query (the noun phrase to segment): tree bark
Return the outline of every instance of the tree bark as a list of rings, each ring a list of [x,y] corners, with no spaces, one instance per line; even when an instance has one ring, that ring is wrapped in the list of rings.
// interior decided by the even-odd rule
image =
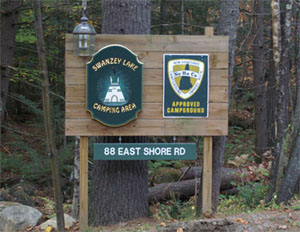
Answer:
[[[95,161],[92,173],[93,179],[93,184],[91,193],[90,216],[90,221],[93,226],[113,224],[124,221],[127,221],[136,218],[148,216],[148,166],[147,161]],[[102,29],[102,33],[111,34],[150,34],[151,16],[151,0],[117,0],[113,1],[107,0],[102,0],[102,16],[103,20]],[[122,137],[122,142],[145,142],[147,138],[139,137]],[[102,142],[118,142],[118,138],[108,137],[103,137]]]
[[[57,230],[62,232],[65,231],[64,217],[62,197],[60,180],[58,162],[58,153],[55,142],[54,135],[54,130],[52,125],[51,112],[50,101],[48,69],[47,64],[45,44],[44,40],[42,24],[41,5],[41,1],[33,1],[33,6],[35,21],[35,28],[37,40],[37,45],[38,55],[40,67],[42,82],[42,95],[43,101],[44,119],[44,123],[47,141],[47,147],[49,155],[51,159],[52,178],[54,191],[55,204],[56,208]]]
[[[0,26],[1,24],[0,35],[0,44],[1,48],[0,61],[0,79],[1,83],[0,89],[1,93],[0,98],[0,123],[1,125],[5,115],[7,98],[9,85],[9,79],[11,76],[11,68],[15,45],[15,39],[17,31],[18,10],[17,9],[20,5],[20,0],[11,1],[9,0],[0,1],[1,10],[3,11],[1,14],[1,19]]]
[[[168,33],[168,14],[169,0],[161,0],[160,7],[160,34],[165,35],[163,34],[167,35]]]
[[[279,204],[282,202],[288,203],[288,202],[294,193],[296,188],[299,183],[300,173],[300,115],[300,92],[299,94],[300,86],[300,80],[299,76],[300,72],[300,60],[299,62],[300,52],[299,48],[300,46],[300,42],[299,38],[300,34],[300,25],[297,24],[296,31],[298,52],[297,57],[298,59],[296,65],[296,101],[295,106],[292,123],[292,127],[293,131],[291,135],[292,141],[292,148],[290,158],[287,169],[286,174],[281,183],[276,200],[276,203]],[[299,10],[298,8],[297,22],[299,23],[300,18],[299,17]]]
[[[220,18],[217,26],[216,33],[219,35],[229,35],[229,58],[228,81],[228,88],[229,108],[230,110],[231,94],[232,78],[233,74],[235,54],[235,47],[237,35],[237,29],[239,13],[239,0],[221,0],[220,7]],[[214,212],[216,212],[219,200],[219,194],[221,178],[221,170],[223,165],[224,159],[225,146],[226,138],[223,136],[213,137],[213,173],[212,199],[212,208]]]
[[[274,75],[276,80],[276,86],[278,86],[278,83],[280,78],[280,71],[281,49],[281,36],[280,13],[280,1],[278,0],[272,0],[271,4],[272,14],[272,24],[273,46],[274,71]],[[276,186],[278,171],[280,151],[281,151],[281,138],[279,138],[279,135],[281,135],[281,131],[277,131],[276,142],[273,150],[272,155],[274,158],[273,162],[272,160],[272,165],[270,173],[270,181],[268,195],[267,193],[266,200],[268,202],[270,202],[276,190]],[[277,115],[276,120],[278,124],[278,122],[279,112],[277,112]],[[278,87],[276,89],[277,95],[278,93]],[[278,103],[279,96],[277,96],[277,101]],[[277,129],[279,129],[278,125],[277,124]]]
[[[73,190],[72,209],[72,215],[74,218],[78,218],[79,216],[79,196],[80,188],[79,190],[80,171],[80,137],[78,136],[76,136],[75,141],[75,149],[74,154],[75,152],[74,159],[74,163],[73,176],[74,180],[73,181],[74,185]]]
[[[91,194],[91,201],[89,213],[90,213],[90,221],[93,226],[114,224],[123,221],[127,221],[136,218],[148,216],[148,190],[147,186],[148,182],[148,176],[147,161],[94,161],[94,165],[92,173],[93,183]],[[144,142],[143,138],[129,137],[122,137],[122,142],[128,143],[129,142]],[[109,137],[102,138],[102,143],[113,142],[118,142],[118,138]]]
[[[288,203],[288,199],[289,201],[293,195],[300,176],[300,129],[298,129],[297,137],[294,141],[291,153],[291,155],[287,169],[286,174],[282,180],[281,183],[275,202],[279,204],[282,202]]]
[[[273,159],[270,177],[270,187],[266,199],[267,203],[271,200],[280,182],[280,176],[282,176],[283,170],[287,163],[287,159],[284,153],[284,147],[283,145],[286,134],[286,130],[289,121],[288,116],[289,92],[289,51],[291,31],[291,18],[292,0],[286,0],[282,1],[283,5],[283,10],[280,10],[281,8],[279,0],[272,0],[272,20],[273,42],[273,46],[275,69],[275,74],[277,85],[277,133],[276,142],[273,153],[274,161]]]
[[[295,105],[293,115],[292,127],[294,131],[293,137],[292,135],[293,140],[295,139],[297,135],[297,131],[299,130],[300,124],[300,3],[296,3],[298,4],[296,14],[297,12],[296,25],[296,45],[297,49],[296,64],[296,70],[295,74],[296,80],[296,90]]]
[[[278,128],[278,131],[283,131],[283,143],[287,140],[287,134],[286,130],[290,122],[289,117],[290,90],[289,86],[290,78],[290,58],[291,36],[292,10],[293,0],[283,0],[282,3],[281,23],[282,27],[281,26],[282,38],[281,43],[282,51],[281,55],[280,74],[279,87],[280,95],[278,93],[280,106],[278,105],[277,111],[279,116],[278,121],[278,126],[283,128]],[[284,145],[282,144],[281,154],[279,160],[279,167],[277,179],[277,186],[278,188],[285,170],[288,164],[288,149],[285,149]]]
[[[272,29],[267,29],[267,38],[270,38],[270,41],[268,41],[268,46],[269,50],[266,56],[267,61],[267,72],[265,76],[266,77],[267,87],[267,93],[266,91],[267,99],[266,107],[267,109],[267,127],[268,149],[270,149],[274,147],[275,143],[275,124],[276,118],[275,114],[276,98],[276,88],[275,69],[273,56],[273,44],[272,33]]]
[[[255,99],[255,119],[256,131],[255,146],[255,150],[259,157],[260,162],[262,154],[266,151],[268,146],[267,142],[267,122],[266,101],[265,76],[265,59],[264,52],[265,54],[264,43],[264,0],[254,0],[254,29],[253,34],[254,32],[253,57],[254,85]]]

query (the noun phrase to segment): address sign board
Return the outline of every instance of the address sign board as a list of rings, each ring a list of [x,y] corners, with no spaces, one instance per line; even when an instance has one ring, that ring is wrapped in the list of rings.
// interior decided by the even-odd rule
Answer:
[[[123,144],[109,143],[104,144],[98,143],[94,143],[94,160],[196,160],[196,143],[175,143],[171,144],[165,143],[122,143]]]

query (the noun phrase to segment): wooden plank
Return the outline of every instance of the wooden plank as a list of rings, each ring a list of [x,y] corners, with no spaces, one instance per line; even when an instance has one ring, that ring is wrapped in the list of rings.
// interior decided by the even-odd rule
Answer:
[[[144,88],[143,89],[143,102],[148,103],[159,103],[163,102],[163,87],[161,86],[148,86]],[[209,93],[209,102],[212,103],[224,103],[228,102],[228,87],[226,86],[210,86]],[[70,86],[66,86],[66,97],[67,101],[77,101],[84,102],[86,98],[86,87],[83,85],[72,85]]]
[[[84,68],[66,68],[65,79],[65,83],[67,86],[70,85],[85,85],[86,83],[86,69]],[[163,69],[156,68],[154,69],[144,69],[143,72],[143,83],[145,86],[150,85],[163,85]],[[210,85],[213,86],[223,86],[228,84],[228,71],[225,69],[211,69],[210,72],[209,76]]]
[[[212,137],[205,137],[204,139],[204,143],[203,164],[203,172],[202,193],[202,205],[203,203],[202,210],[203,214],[210,214],[212,211]]]
[[[160,51],[173,52],[182,51],[191,52],[195,51],[195,47],[200,52],[228,52],[228,36],[198,36],[170,35],[109,35],[105,35],[96,35],[96,51],[108,45],[115,44],[120,44],[127,47],[133,51]],[[66,34],[66,50],[68,51],[73,50],[73,38],[72,34]]]
[[[85,230],[88,226],[88,137],[82,136],[80,138],[80,231],[85,231]]]
[[[228,131],[227,120],[214,120],[184,119],[180,119],[169,119],[155,120],[141,119],[135,120],[126,125],[122,127],[112,128],[105,126],[95,120],[87,119],[67,119],[65,126],[65,132],[66,136],[74,136],[78,135],[83,136],[173,136],[177,135],[186,136],[218,136],[227,135]]]
[[[90,113],[86,111],[86,103],[84,102],[66,102],[66,119],[87,119],[91,118],[91,117]],[[144,103],[143,106],[143,110],[138,116],[139,119],[163,119],[162,112],[163,108],[163,104],[161,103]],[[209,106],[209,118],[203,118],[202,120],[228,119],[228,103],[211,103]]]
[[[113,135],[119,136],[150,135],[156,136],[163,135],[198,135],[211,136],[226,135],[228,131],[228,103],[227,91],[228,79],[228,37],[217,36],[213,36],[212,29],[206,29],[207,36],[186,36],[136,35],[97,35],[96,44],[98,49],[110,44],[121,44],[136,52],[142,62],[144,62],[143,72],[144,78],[143,83],[144,87],[143,92],[143,110],[137,119],[123,127],[113,128],[107,127],[92,119],[85,109],[86,93],[86,64],[90,59],[90,57],[74,57],[72,51],[72,35],[67,35],[66,40],[66,74],[66,135],[80,135],[84,136]],[[202,118],[170,119],[162,118],[163,84],[163,54],[172,54],[189,53],[198,54],[205,53],[210,55],[210,84],[209,89],[210,118]]]
[[[166,54],[166,52],[139,52],[139,51],[135,53],[138,55],[139,60],[143,63],[144,63],[143,68],[162,68],[163,66],[163,54]],[[210,69],[226,69],[228,66],[228,55],[227,51],[222,53],[208,53],[209,55],[209,63]],[[72,51],[66,51],[66,62],[65,66],[68,68],[72,68],[76,67],[85,68],[87,60],[82,58],[83,57],[74,57]],[[194,54],[201,53],[194,49],[195,50],[193,52],[189,52],[189,54]],[[188,52],[175,52],[179,54],[186,53]]]

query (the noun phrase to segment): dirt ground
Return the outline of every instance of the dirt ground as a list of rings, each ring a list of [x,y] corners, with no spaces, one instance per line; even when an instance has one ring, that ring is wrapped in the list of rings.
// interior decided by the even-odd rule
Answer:
[[[297,207],[285,209],[262,211],[255,213],[245,213],[232,216],[218,216],[206,219],[195,220],[188,222],[161,222],[155,219],[147,218],[131,221],[108,227],[91,228],[87,231],[92,232],[100,231],[107,232],[123,232],[127,231],[131,232],[135,231],[152,232],[185,232],[208,231],[249,232],[266,232],[281,231],[300,232],[300,206],[295,206]],[[70,229],[70,231],[80,231],[73,227],[74,230]]]

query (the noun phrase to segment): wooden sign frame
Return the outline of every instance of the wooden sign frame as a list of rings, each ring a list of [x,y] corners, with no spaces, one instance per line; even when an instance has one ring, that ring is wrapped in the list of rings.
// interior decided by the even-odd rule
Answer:
[[[105,126],[93,119],[86,109],[86,64],[92,58],[77,57],[73,56],[73,34],[66,34],[65,70],[66,102],[65,136],[80,136],[80,231],[86,229],[88,225],[88,136],[194,136],[205,136],[203,150],[202,213],[211,213],[212,207],[212,136],[223,136],[228,134],[228,57],[229,41],[228,36],[214,36],[213,27],[205,27],[205,36],[163,35],[96,35],[96,50],[111,44],[120,44],[127,47],[138,55],[139,60],[144,63],[143,111],[139,114],[137,119],[124,126],[115,128]],[[209,117],[205,118],[163,118],[163,57],[165,53],[183,54],[208,54],[210,67],[209,94]]]
[[[77,57],[73,56],[73,50],[72,35],[66,34],[66,55],[65,74],[66,96],[66,110],[65,133],[68,136],[174,136],[178,135],[187,136],[218,136],[227,135],[228,131],[228,37],[224,36],[192,36],[178,35],[174,36],[160,35],[96,35],[96,49],[98,50],[111,44],[120,44],[125,46],[137,54],[140,61],[144,63],[143,74],[143,108],[137,119],[124,126],[115,128],[110,128],[92,119],[91,115],[86,111],[86,64],[91,58]],[[163,54],[170,53],[178,54],[182,53],[195,54],[209,54],[210,73],[209,90],[209,117],[205,118],[180,118],[176,119],[168,118],[163,118]]]

